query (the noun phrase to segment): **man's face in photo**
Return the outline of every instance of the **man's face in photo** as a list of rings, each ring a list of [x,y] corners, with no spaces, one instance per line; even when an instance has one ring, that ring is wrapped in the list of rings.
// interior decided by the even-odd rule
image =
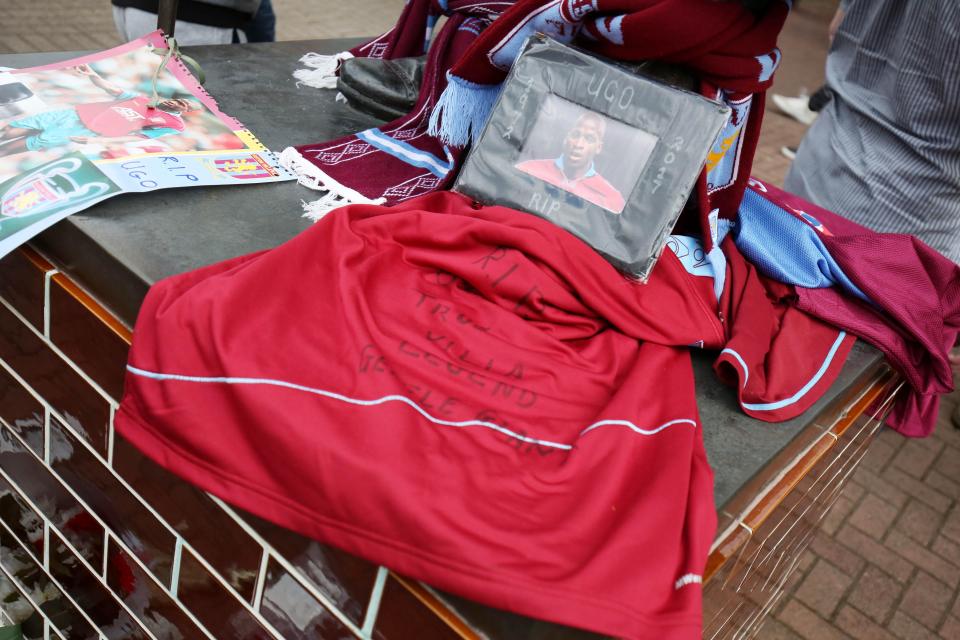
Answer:
[[[576,172],[587,169],[595,157],[602,149],[604,131],[605,127],[603,121],[599,118],[588,116],[581,116],[566,134],[563,145],[564,168],[571,171]]]

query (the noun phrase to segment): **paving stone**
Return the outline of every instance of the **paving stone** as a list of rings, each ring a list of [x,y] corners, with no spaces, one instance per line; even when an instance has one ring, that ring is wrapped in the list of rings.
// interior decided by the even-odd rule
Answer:
[[[919,623],[903,613],[898,611],[894,615],[890,622],[887,626],[887,630],[902,640],[939,640],[939,638]]]
[[[900,582],[905,583],[909,580],[914,570],[913,565],[905,559],[895,554],[892,554],[888,548],[865,535],[848,524],[843,526],[837,533],[836,539],[849,549],[873,564],[881,567]]]
[[[860,464],[860,468],[865,468],[875,472],[879,472],[887,465],[897,452],[897,448],[893,444],[888,442],[884,439],[877,437],[871,442],[863,459]]]
[[[954,543],[947,539],[941,535],[936,538],[931,546],[931,550],[938,555],[954,565],[960,566],[960,545]]]
[[[849,517],[848,523],[865,533],[878,540],[882,539],[897,516],[899,510],[878,496],[868,493]]]
[[[934,465],[934,469],[948,478],[960,479],[960,448],[951,446],[947,446],[940,454]]]
[[[911,500],[902,511],[895,524],[896,528],[923,546],[929,546],[939,530],[942,520],[942,515],[933,509],[916,500]]]
[[[859,555],[850,553],[849,549],[829,536],[823,530],[814,534],[809,548],[811,552],[827,560],[849,576],[854,577],[862,570],[865,562]]]
[[[922,547],[915,542],[893,529],[885,539],[885,546],[898,554],[913,564],[944,582],[952,588],[956,588],[960,581],[960,568],[946,561],[931,551]]]
[[[820,530],[830,535],[834,534],[844,522],[856,505],[856,499],[848,498],[846,489],[838,498],[820,524]],[[846,486],[857,486],[851,483]]]
[[[954,594],[953,589],[937,580],[921,570],[905,593],[898,609],[929,629],[934,630],[938,628],[951,603]]]
[[[897,452],[891,463],[894,467],[899,468],[918,479],[923,478],[934,462],[943,446],[940,442],[936,448],[932,448],[917,440],[908,440]]]
[[[796,600],[790,600],[778,616],[781,621],[806,640],[842,640],[850,637],[849,636],[825,621],[812,611]]]
[[[926,485],[934,489],[955,501],[960,499],[960,483],[945,476],[935,469],[927,475],[925,481]]]
[[[763,623],[756,637],[766,640],[801,640],[801,636],[797,634],[788,627],[776,619],[769,616]]]
[[[960,543],[960,504],[953,507],[948,515],[941,531],[942,535],[943,535],[955,542]]]
[[[854,477],[858,482],[868,489],[869,494],[879,496],[898,509],[902,507],[907,502],[908,498],[907,494],[903,491],[861,465],[854,473]]]
[[[946,640],[955,640],[960,638],[960,619],[950,615],[941,627],[939,635]]]
[[[844,606],[839,611],[835,619],[835,625],[854,638],[861,640],[896,640],[894,636],[852,607]]]
[[[847,589],[852,584],[852,578],[825,560],[821,558],[809,572],[794,595],[798,600],[802,602],[824,618],[831,618]]]
[[[847,598],[847,602],[855,607],[861,612],[877,623],[883,623],[894,608],[903,590],[902,585],[875,566],[869,565],[858,580],[856,584]]]
[[[897,487],[902,491],[926,504],[938,512],[943,514],[950,509],[953,500],[927,485],[925,481],[918,480],[908,475],[896,467],[889,467],[882,472],[882,477],[892,485]]]

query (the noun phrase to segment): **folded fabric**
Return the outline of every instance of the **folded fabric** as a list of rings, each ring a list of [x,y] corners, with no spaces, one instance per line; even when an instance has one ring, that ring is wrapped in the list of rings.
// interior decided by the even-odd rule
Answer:
[[[735,382],[746,404],[791,401],[765,417],[791,417],[814,401],[837,368],[821,364],[841,334],[764,293],[764,284],[727,242],[728,260],[737,265],[718,308],[712,277],[688,239],[670,243],[645,286],[627,279],[582,241],[544,219],[501,207],[483,207],[456,193],[440,192],[389,207],[358,205],[339,209],[302,234],[274,250],[235,259],[159,282],[148,292],[135,328],[124,395],[116,420],[117,430],[157,462],[232,504],[451,592],[515,612],[626,638],[700,638],[701,577],[715,526],[711,471],[705,458],[688,346],[731,347],[723,374]]]
[[[937,419],[940,395],[953,391],[953,373],[947,358],[960,330],[960,267],[911,235],[877,233],[768,184],[755,179],[744,203],[736,234],[738,246],[772,276],[803,285],[796,288],[797,308],[856,335],[876,346],[907,381],[912,391],[899,397],[888,423],[905,436],[922,437],[931,434]],[[804,271],[831,275],[815,285],[786,273]],[[786,225],[802,224],[815,236],[777,233]],[[757,237],[778,235],[778,241],[769,243],[753,242]],[[820,250],[808,251],[815,244]],[[755,207],[755,201],[766,203]]]

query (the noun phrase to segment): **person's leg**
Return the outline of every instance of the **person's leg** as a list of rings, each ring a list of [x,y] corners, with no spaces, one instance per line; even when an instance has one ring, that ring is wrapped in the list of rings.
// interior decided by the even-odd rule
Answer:
[[[0,143],[6,142],[14,139],[23,138],[36,133],[36,130],[28,128],[13,126],[13,124],[9,124],[0,128]]]
[[[29,138],[23,137],[5,141],[0,141],[0,157],[4,157],[28,151],[27,140]]]
[[[271,42],[275,41],[275,33],[276,17],[273,9],[271,0],[262,0],[260,4],[257,12],[249,23],[242,28],[247,38],[247,42]]]

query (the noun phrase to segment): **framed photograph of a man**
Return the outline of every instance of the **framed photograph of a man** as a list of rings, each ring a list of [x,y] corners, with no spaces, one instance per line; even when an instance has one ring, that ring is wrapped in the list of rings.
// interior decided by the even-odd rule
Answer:
[[[694,93],[666,85],[539,35],[530,38],[511,70],[485,128],[469,154],[453,188],[484,203],[504,205],[544,217],[578,236],[627,274],[645,281],[655,263],[705,163],[708,151],[728,117],[729,108]]]
[[[658,140],[656,136],[575,104],[552,94],[546,97],[515,167],[521,171],[558,187],[612,213],[618,214],[622,212],[626,202],[623,194],[628,193],[651,154]]]

